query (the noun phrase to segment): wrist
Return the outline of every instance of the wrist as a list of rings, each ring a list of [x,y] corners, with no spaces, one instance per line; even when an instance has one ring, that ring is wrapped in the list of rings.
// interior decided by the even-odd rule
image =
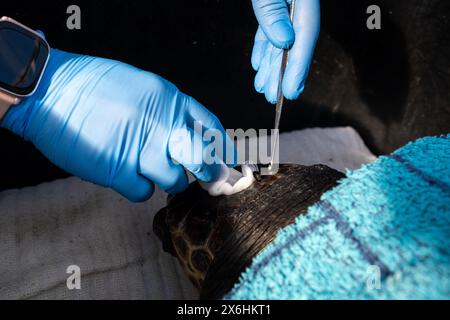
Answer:
[[[25,130],[32,116],[40,106],[42,101],[44,100],[52,80],[52,78],[57,68],[55,66],[55,56],[57,56],[61,53],[57,50],[51,48],[51,51],[47,67],[38,86],[33,94],[18,101],[9,103],[5,101],[3,108],[0,105],[0,111],[4,110],[4,115],[0,119],[0,126],[5,128],[15,133],[25,139]]]
[[[1,122],[7,112],[12,105],[15,104],[17,98],[15,98],[4,93],[0,91],[0,122]]]

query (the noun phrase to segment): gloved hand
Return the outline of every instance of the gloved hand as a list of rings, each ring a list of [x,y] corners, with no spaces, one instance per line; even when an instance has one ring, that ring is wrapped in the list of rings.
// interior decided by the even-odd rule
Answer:
[[[230,148],[234,148],[218,119],[194,99],[182,93],[171,83],[154,74],[143,71],[121,62],[52,50],[49,64],[36,93],[8,111],[1,124],[31,142],[54,163],[67,171],[84,179],[104,186],[111,187],[132,201],[142,201],[150,198],[154,190],[154,183],[167,192],[176,193],[186,189],[188,182],[184,167],[192,172],[198,179],[208,182],[217,179],[220,172],[220,164],[205,164],[203,156],[202,139],[199,132],[194,132],[194,121],[202,122],[203,129],[219,130]],[[200,148],[194,149],[196,141],[200,141]]]
[[[264,93],[267,100],[272,103],[276,103],[279,74],[283,49],[291,48],[287,66],[282,85],[283,94],[287,99],[294,100],[303,92],[305,81],[308,73],[320,27],[320,0],[296,0],[293,26],[289,18],[289,8],[290,0],[252,0],[253,6],[259,25],[255,38],[251,62],[253,67],[257,72],[255,79],[255,88],[259,93]]]

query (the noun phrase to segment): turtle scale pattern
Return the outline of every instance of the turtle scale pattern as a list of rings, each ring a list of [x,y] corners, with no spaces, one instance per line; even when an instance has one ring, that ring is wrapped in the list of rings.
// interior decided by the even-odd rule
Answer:
[[[278,173],[272,176],[261,176],[255,172],[256,181],[251,187],[235,195],[213,197],[203,190],[197,182],[191,183],[187,190],[177,195],[168,197],[167,206],[159,211],[154,218],[154,231],[162,241],[163,249],[178,259],[184,271],[191,281],[200,290],[200,298],[207,299],[220,298],[231,289],[241,273],[250,264],[252,259],[274,239],[278,230],[293,222],[298,215],[306,213],[307,208],[318,200],[324,192],[336,185],[338,179],[345,177],[342,173],[323,165],[306,166],[291,164],[280,165]]]

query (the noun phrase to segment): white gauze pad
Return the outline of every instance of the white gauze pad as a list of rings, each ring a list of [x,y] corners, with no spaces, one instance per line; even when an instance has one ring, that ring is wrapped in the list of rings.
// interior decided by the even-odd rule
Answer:
[[[201,187],[207,191],[211,196],[230,195],[237,193],[246,189],[252,185],[255,179],[253,175],[253,170],[247,165],[241,165],[242,172],[228,167],[224,164],[222,164],[219,178],[217,181],[209,183],[199,181]]]

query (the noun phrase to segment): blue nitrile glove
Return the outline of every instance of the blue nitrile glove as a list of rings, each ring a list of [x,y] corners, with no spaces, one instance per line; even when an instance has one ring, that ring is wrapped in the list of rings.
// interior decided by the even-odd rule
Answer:
[[[218,178],[220,165],[205,164],[200,154],[200,161],[192,161],[190,152],[194,141],[202,141],[198,133],[194,133],[194,121],[200,121],[205,129],[216,129],[229,139],[218,119],[194,99],[182,93],[171,83],[152,73],[143,71],[129,65],[116,61],[52,50],[50,60],[41,83],[33,96],[25,99],[17,106],[11,108],[2,121],[1,125],[30,141],[54,163],[69,172],[94,183],[114,189],[132,201],[142,201],[150,198],[154,190],[154,183],[167,192],[174,193],[184,190],[189,183],[183,167],[192,172],[198,179],[208,182]],[[195,152],[201,153],[205,150],[200,146]]]
[[[253,6],[259,25],[255,38],[251,62],[253,67],[257,72],[255,79],[255,87],[258,92],[264,93],[267,100],[272,103],[276,103],[278,83],[282,53],[282,49],[291,48],[287,67],[282,86],[283,95],[288,99],[294,100],[302,93],[313,55],[320,28],[320,0],[296,0],[293,26],[289,18],[289,8],[290,0],[252,0]]]

